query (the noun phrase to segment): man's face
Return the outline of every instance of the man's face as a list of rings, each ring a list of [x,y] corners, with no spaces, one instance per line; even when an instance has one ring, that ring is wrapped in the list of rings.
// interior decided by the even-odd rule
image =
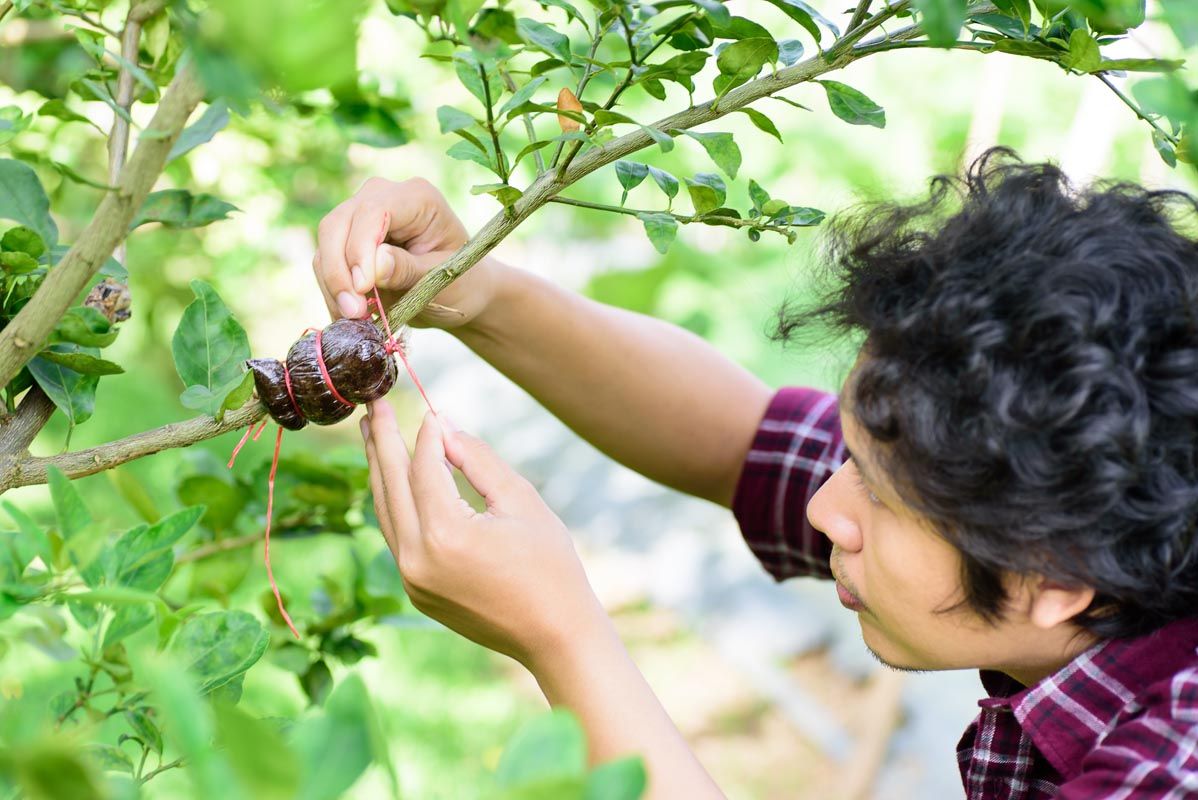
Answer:
[[[1028,682],[1063,665],[1088,643],[1068,621],[1052,622],[1065,613],[1054,605],[1048,618],[1043,616],[1043,603],[1061,601],[1051,592],[1043,592],[1037,580],[1009,580],[1009,599],[1004,616],[992,625],[963,602],[960,553],[902,501],[880,468],[876,453],[878,447],[858,425],[846,403],[841,405],[842,430],[851,457],[817,492],[806,510],[812,526],[828,535],[834,545],[831,564],[841,602],[858,614],[865,645],[884,663],[900,669],[927,670],[962,668],[998,669]]]

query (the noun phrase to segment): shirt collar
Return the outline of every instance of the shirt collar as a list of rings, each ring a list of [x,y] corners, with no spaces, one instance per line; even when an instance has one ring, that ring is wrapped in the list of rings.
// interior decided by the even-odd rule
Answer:
[[[1091,647],[1056,672],[1027,687],[999,671],[981,670],[982,683],[990,696],[979,701],[981,708],[1010,710],[1039,750],[1066,781],[1077,775],[1083,758],[1114,725],[1116,716],[1148,686],[1165,679],[1194,663],[1198,641],[1198,617],[1176,621],[1154,632],[1141,637],[1105,640]]]

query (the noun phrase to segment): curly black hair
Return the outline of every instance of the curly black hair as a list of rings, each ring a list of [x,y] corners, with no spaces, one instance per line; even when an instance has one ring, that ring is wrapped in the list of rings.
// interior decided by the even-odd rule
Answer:
[[[964,601],[991,622],[1003,616],[1005,574],[1032,574],[1096,590],[1095,601],[1073,621],[1100,638],[1137,636],[1198,612],[1198,242],[1181,230],[1198,213],[1198,200],[1180,191],[1152,191],[1127,182],[1100,182],[1079,191],[1054,164],[1022,162],[1012,150],[996,147],[978,158],[963,175],[932,178],[930,197],[914,204],[873,203],[832,219],[824,239],[833,286],[813,307],[781,309],[775,337],[784,340],[820,321],[839,333],[864,335],[864,353],[844,390],[856,418],[880,447],[881,465],[904,499],[962,553]]]

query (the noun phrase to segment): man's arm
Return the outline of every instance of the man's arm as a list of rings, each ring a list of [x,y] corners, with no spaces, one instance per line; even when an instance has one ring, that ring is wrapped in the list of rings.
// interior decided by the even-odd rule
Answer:
[[[672,488],[730,507],[744,459],[773,392],[764,383],[693,334],[675,325],[589,300],[524,271],[497,262],[496,296],[469,324],[450,331],[598,449],[633,470]]]

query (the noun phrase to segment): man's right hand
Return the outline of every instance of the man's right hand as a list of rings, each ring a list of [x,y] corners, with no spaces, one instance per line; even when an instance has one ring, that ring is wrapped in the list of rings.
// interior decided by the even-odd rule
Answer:
[[[368,179],[359,191],[325,215],[318,227],[318,247],[312,266],[332,317],[363,318],[367,313],[366,300],[376,282],[384,303],[389,306],[429,271],[444,262],[468,240],[468,233],[439,190],[422,177],[396,182],[376,177]],[[486,257],[434,298],[434,304],[411,321],[415,327],[456,328],[471,322],[494,297],[500,265]]]

